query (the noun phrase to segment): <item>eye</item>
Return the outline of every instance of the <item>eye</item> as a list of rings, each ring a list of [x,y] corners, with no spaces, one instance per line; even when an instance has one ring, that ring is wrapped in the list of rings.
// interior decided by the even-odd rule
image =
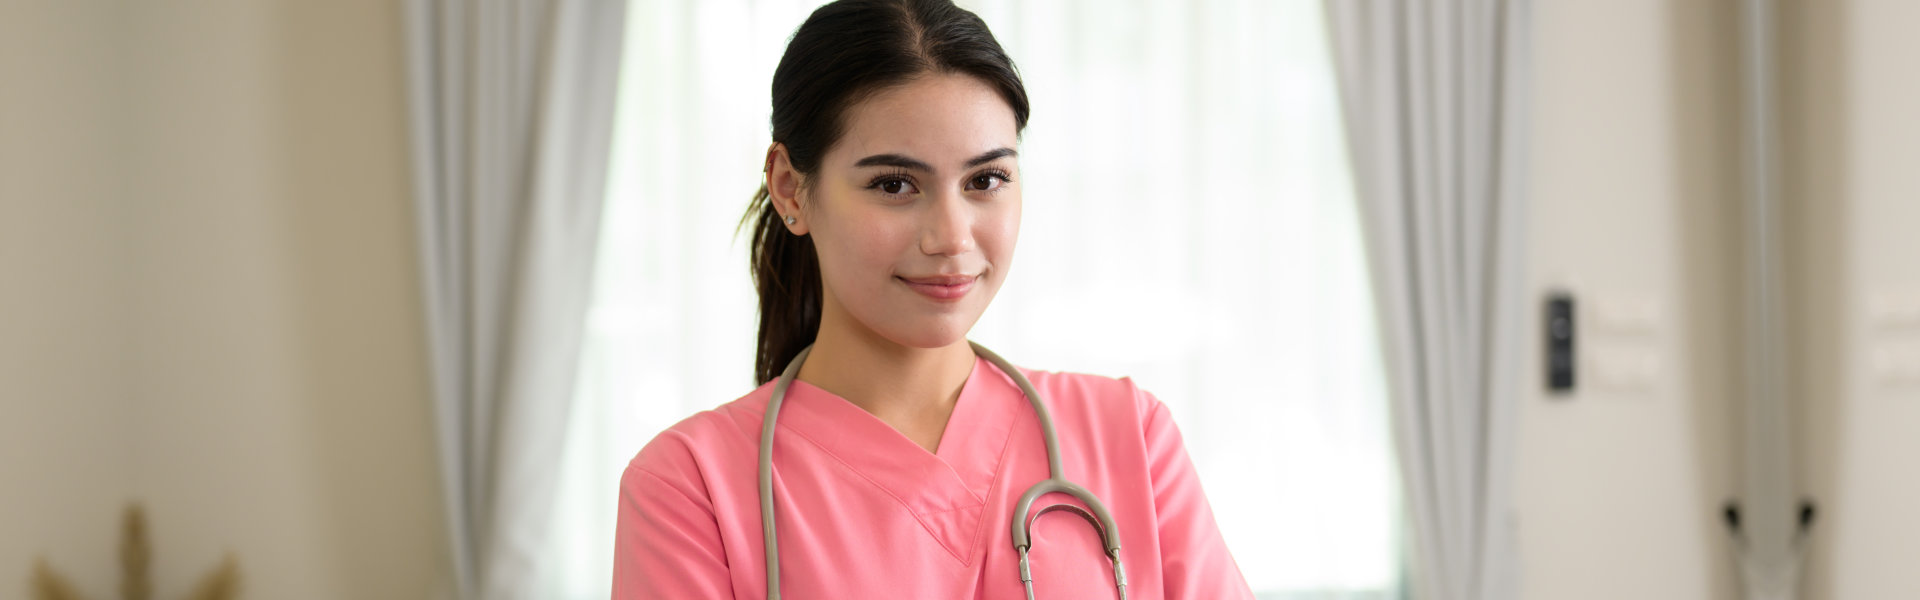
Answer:
[[[1011,181],[1004,172],[990,171],[975,175],[968,183],[968,189],[973,190],[993,192],[998,190],[1006,183]]]
[[[866,187],[871,190],[877,190],[888,196],[901,196],[913,194],[918,192],[912,181],[903,175],[895,174],[888,174],[875,178]]]

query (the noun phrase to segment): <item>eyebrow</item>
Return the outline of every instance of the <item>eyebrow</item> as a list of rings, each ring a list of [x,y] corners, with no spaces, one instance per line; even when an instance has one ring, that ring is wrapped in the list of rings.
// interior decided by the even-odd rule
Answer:
[[[861,159],[855,163],[855,167],[888,166],[924,171],[933,171],[932,167],[925,162],[904,155],[888,153],[869,156]],[[979,155],[965,162],[964,168],[973,168],[1003,157],[1017,157],[1017,152],[1010,148],[1002,147]]]

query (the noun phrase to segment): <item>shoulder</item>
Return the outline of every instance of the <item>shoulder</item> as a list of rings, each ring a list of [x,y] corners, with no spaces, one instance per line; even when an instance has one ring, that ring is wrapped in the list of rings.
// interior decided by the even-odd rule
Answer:
[[[772,384],[768,383],[734,400],[711,409],[698,412],[663,430],[642,447],[629,462],[622,477],[623,493],[632,492],[634,487],[664,483],[690,495],[707,496],[707,478],[717,470],[742,461],[756,462],[760,419],[770,397]]]
[[[1046,400],[1051,410],[1080,414],[1102,421],[1123,420],[1142,425],[1157,418],[1157,414],[1165,410],[1160,400],[1129,376],[1115,377],[1073,372],[1049,371],[1020,368]]]

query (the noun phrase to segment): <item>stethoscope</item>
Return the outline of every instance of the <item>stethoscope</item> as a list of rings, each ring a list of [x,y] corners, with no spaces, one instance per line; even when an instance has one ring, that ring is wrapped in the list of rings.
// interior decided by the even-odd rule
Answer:
[[[1020,557],[1020,573],[1028,600],[1035,598],[1029,558],[1032,521],[1042,514],[1058,510],[1069,511],[1087,520],[1098,532],[1112,564],[1116,589],[1121,600],[1125,600],[1126,578],[1120,555],[1120,545],[1116,524],[1104,505],[1093,493],[1063,477],[1056,437],[1049,414],[1038,393],[1024,375],[998,355],[969,339],[972,350],[1014,379],[1036,412],[1043,432],[1049,467],[1050,477],[1029,488],[1018,501],[1011,524],[1013,544]],[[777,542],[772,485],[772,451],[776,419],[786,392],[811,350],[810,345],[801,350],[785,369],[775,384],[764,415],[759,460],[759,489],[766,557],[767,595],[768,600],[779,600],[779,554]],[[1029,516],[1031,505],[1039,496],[1051,492],[1060,492],[1073,496],[1092,509],[1093,513],[1065,504],[1051,506]]]

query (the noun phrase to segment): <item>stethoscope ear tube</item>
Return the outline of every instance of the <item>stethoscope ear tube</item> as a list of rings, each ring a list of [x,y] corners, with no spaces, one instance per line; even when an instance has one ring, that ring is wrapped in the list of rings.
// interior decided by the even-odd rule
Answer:
[[[1011,526],[1011,532],[1015,547],[1020,557],[1020,570],[1028,598],[1033,599],[1032,579],[1028,562],[1031,548],[1031,529],[1033,521],[1044,513],[1060,510],[1072,512],[1086,520],[1099,534],[1113,568],[1115,586],[1120,600],[1126,599],[1126,577],[1120,554],[1120,543],[1117,524],[1103,504],[1089,491],[1078,485],[1060,478],[1057,474],[1052,478],[1041,481],[1027,490],[1017,504]],[[1078,499],[1092,509],[1093,513],[1068,504],[1059,504],[1046,507],[1035,513],[1031,511],[1032,504],[1038,497],[1051,492],[1065,493]]]
[[[1110,554],[1117,553],[1120,548],[1117,525],[1102,503],[1089,491],[1071,482],[1055,478],[1039,482],[1025,492],[1017,504],[1010,528],[1015,548],[1031,548],[1031,524],[1040,515],[1034,514],[1030,517],[1032,503],[1040,496],[1052,492],[1065,493],[1081,501],[1091,508],[1096,517],[1070,505],[1056,505],[1042,509],[1040,513],[1061,509],[1071,509],[1085,517],[1099,532],[1105,550]]]

